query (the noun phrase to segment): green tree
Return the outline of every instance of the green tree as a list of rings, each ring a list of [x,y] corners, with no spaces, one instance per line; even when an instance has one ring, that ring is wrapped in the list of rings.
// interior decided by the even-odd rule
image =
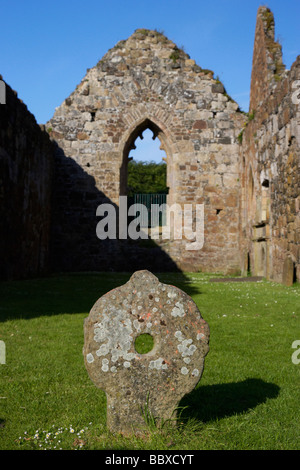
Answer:
[[[165,163],[145,162],[140,161],[138,162],[133,160],[128,163],[128,196],[132,196],[135,194],[145,193],[148,194],[152,193],[167,194],[168,190],[166,183],[166,176],[167,166]]]

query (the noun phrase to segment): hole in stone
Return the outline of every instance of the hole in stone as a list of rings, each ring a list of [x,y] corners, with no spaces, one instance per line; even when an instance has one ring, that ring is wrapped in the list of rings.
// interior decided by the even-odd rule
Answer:
[[[145,333],[138,336],[135,340],[135,349],[137,353],[141,354],[145,354],[149,352],[153,349],[154,344],[154,340],[152,336],[149,334]]]
[[[220,212],[223,210],[221,209],[216,209],[216,213],[217,215],[221,213]]]
[[[268,188],[269,188],[269,180],[268,179],[264,179],[262,183],[262,186]]]

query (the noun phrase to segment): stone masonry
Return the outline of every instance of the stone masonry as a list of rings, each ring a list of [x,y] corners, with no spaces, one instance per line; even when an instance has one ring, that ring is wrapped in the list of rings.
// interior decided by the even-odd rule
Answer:
[[[57,190],[60,194],[59,202],[54,209],[56,220],[60,221],[59,233],[55,232],[56,249],[64,253],[64,258],[69,260],[66,269],[76,269],[78,265],[73,238],[76,233],[77,251],[88,267],[92,264],[100,271],[103,264],[103,242],[95,240],[96,208],[103,195],[117,206],[119,202],[119,195],[126,195],[128,154],[138,136],[148,127],[158,137],[167,156],[167,182],[169,189],[168,202],[182,205],[186,203],[204,204],[205,245],[200,251],[186,251],[185,240],[169,240],[160,245],[160,249],[168,255],[180,269],[189,270],[236,272],[240,270],[239,231],[239,196],[240,192],[239,169],[239,146],[236,140],[244,118],[237,105],[227,94],[222,84],[213,77],[213,72],[201,69],[191,58],[162,34],[152,31],[139,29],[127,41],[121,41],[104,56],[94,68],[90,69],[76,89],[55,112],[47,127],[58,146],[60,172],[66,175],[72,166],[72,185],[65,178]],[[92,196],[82,189],[83,180],[93,179],[94,199],[88,203],[92,210],[79,217],[86,198]],[[83,234],[87,225],[94,239],[92,253]],[[134,259],[127,245],[125,252],[126,261]],[[75,201],[72,195],[75,189],[81,193]],[[151,261],[142,267],[152,269]],[[68,247],[72,247],[72,254],[68,256]],[[86,216],[83,228],[82,220]]]
[[[0,279],[7,279],[24,278],[49,272],[49,247],[50,229],[52,172],[53,164],[53,146],[47,133],[36,122],[35,118],[18,98],[16,93],[5,83],[6,104],[0,104],[0,216],[1,220],[0,229]]]
[[[300,108],[300,101],[297,97],[297,82],[300,89],[300,55],[296,60],[288,72],[282,63],[281,47],[274,39],[274,16],[268,8],[262,7],[258,10],[252,72],[249,120],[242,134],[241,161],[241,172],[243,184],[241,207],[242,211],[242,243],[241,248],[244,252],[244,271],[248,260],[253,274],[289,284],[300,278]]]
[[[300,279],[300,189],[299,185],[300,105],[300,60],[299,55],[289,71],[283,64],[281,46],[275,39],[275,24],[272,12],[264,6],[258,9],[254,43],[249,114],[241,112],[212,71],[203,69],[171,41],[159,32],[140,29],[108,51],[95,67],[89,69],[75,90],[56,110],[53,117],[46,125],[47,134],[7,84],[7,104],[0,104],[0,207],[2,224],[0,245],[1,259],[0,277],[5,279],[25,277],[51,271],[104,271],[109,270],[134,271],[145,269],[155,272],[182,270],[244,274],[250,269],[253,274],[289,284]],[[145,129],[150,129],[167,155],[167,184],[169,188],[168,204],[204,204],[204,246],[192,252],[186,249],[187,240],[166,239],[158,240],[101,240],[95,235],[99,217],[96,213],[97,207],[103,203],[113,204],[118,215],[119,197],[127,194],[127,166],[129,153]]]

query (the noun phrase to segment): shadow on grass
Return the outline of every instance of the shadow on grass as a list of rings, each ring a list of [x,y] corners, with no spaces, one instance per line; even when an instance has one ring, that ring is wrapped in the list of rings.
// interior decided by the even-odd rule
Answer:
[[[29,319],[37,317],[63,314],[88,313],[99,298],[106,293],[111,290],[126,283],[134,272],[127,273],[115,272],[66,273],[54,275],[50,277],[35,279],[15,281],[6,281],[0,282],[0,322],[15,319]],[[200,290],[189,283],[187,278],[183,273],[179,272],[177,273],[154,273],[162,283],[171,284],[176,286],[183,290],[189,295],[195,293],[200,294]]]
[[[246,412],[254,408],[268,399],[276,398],[281,388],[275,384],[266,382],[260,379],[253,378],[249,378],[241,382],[210,385],[200,387],[194,390],[180,401],[179,407],[183,407],[181,418],[185,420],[192,418],[196,419],[202,422],[207,422]]]

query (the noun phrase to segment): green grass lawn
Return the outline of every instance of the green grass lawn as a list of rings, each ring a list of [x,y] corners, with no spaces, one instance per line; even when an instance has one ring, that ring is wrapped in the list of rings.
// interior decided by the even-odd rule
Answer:
[[[181,413],[177,429],[166,424],[160,428],[151,427],[145,436],[127,438],[110,433],[106,428],[106,396],[89,379],[83,361],[83,322],[95,301],[110,289],[123,284],[130,278],[129,274],[97,273],[64,275],[43,279],[0,283],[0,339],[6,344],[6,364],[0,364],[0,449],[149,449],[153,450],[242,449],[300,449],[300,365],[292,362],[293,342],[300,339],[300,284],[288,287],[265,281],[256,283],[210,282],[211,274],[158,274],[160,281],[178,286],[192,296],[210,327],[210,351],[206,358],[203,376],[196,389],[179,403]]]

